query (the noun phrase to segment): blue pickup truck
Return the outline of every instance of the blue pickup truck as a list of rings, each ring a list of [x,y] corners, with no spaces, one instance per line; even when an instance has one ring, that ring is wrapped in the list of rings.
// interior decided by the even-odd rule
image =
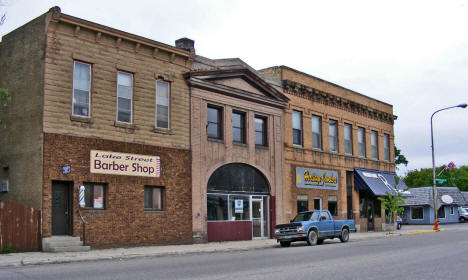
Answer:
[[[283,247],[289,247],[292,241],[307,241],[308,245],[322,244],[325,239],[339,238],[343,242],[347,242],[349,239],[349,232],[356,232],[354,220],[333,220],[332,216],[328,210],[316,210],[312,211],[299,212],[296,217],[288,224],[283,224],[275,226],[274,236],[281,245]]]

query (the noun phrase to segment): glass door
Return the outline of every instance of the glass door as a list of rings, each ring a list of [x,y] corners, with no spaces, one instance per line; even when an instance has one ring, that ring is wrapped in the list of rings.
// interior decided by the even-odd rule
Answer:
[[[262,238],[265,236],[264,229],[264,221],[263,200],[261,199],[252,199],[252,216],[251,214],[252,220],[252,237],[255,238]]]

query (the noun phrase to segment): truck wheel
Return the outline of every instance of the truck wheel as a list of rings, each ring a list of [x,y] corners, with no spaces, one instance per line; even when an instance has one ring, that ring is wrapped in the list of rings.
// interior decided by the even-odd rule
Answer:
[[[347,242],[349,239],[349,230],[347,228],[343,228],[341,232],[340,238],[339,236],[341,242]]]
[[[290,247],[291,243],[290,241],[280,241],[281,248],[282,247]]]
[[[318,245],[320,245],[324,243],[324,239],[318,239],[317,242]]]
[[[466,220],[462,217],[460,217],[459,220],[460,223],[464,223],[465,221]]]
[[[317,232],[313,230],[310,230],[308,234],[307,241],[308,245],[313,246],[317,244],[318,240]]]

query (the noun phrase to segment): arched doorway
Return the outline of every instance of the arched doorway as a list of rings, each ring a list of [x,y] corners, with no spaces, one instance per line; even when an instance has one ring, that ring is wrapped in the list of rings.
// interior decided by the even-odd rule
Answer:
[[[207,191],[208,241],[248,240],[254,238],[265,238],[269,236],[269,200],[270,190],[269,185],[264,175],[254,167],[241,163],[231,163],[222,166],[215,171],[208,180]]]

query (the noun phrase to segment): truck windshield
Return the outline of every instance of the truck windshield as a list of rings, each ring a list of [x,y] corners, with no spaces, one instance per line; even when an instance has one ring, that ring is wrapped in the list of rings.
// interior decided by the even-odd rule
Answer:
[[[305,212],[297,214],[297,215],[293,220],[293,222],[297,222],[313,220],[318,220],[319,214],[319,212],[318,211],[315,211],[311,212]]]

